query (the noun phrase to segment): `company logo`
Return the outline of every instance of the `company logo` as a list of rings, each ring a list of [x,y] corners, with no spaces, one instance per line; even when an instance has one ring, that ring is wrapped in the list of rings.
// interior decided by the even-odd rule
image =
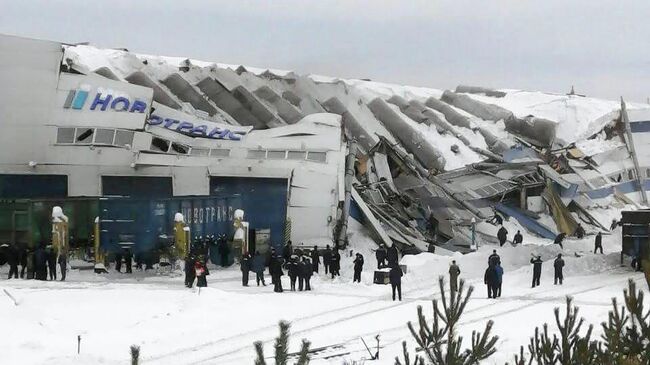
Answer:
[[[158,126],[194,137],[201,137],[214,139],[241,140],[242,136],[246,134],[246,132],[240,131],[233,131],[214,124],[210,125],[206,124],[197,125],[193,123],[170,118],[164,118],[154,114],[153,113],[147,121],[147,124],[154,126]]]
[[[135,113],[145,113],[147,109],[147,102],[136,100],[131,101],[128,97],[122,96],[114,96],[112,92],[98,89],[91,104],[89,109],[93,111],[97,110],[104,111],[108,109],[116,111]],[[80,110],[84,108],[88,99],[90,92],[90,87],[82,85],[75,90],[70,90],[67,96],[63,106],[66,109],[73,109]]]

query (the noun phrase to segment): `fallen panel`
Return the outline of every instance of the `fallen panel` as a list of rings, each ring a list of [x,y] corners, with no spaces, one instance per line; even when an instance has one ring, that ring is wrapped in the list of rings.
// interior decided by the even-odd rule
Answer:
[[[484,103],[474,99],[466,95],[457,94],[446,89],[443,93],[441,100],[473,115],[485,120],[496,121],[502,120],[507,121],[515,118],[514,114],[510,111],[497,105]]]
[[[286,100],[281,97],[277,93],[267,86],[263,86],[255,90],[254,94],[260,98],[266,101],[275,108],[279,116],[285,121],[289,124],[294,124],[305,116],[294,106]]]
[[[387,247],[391,247],[393,243],[392,239],[388,235],[385,231],[368,206],[363,200],[354,187],[351,191],[352,197],[354,201],[358,206],[363,214],[366,221],[368,227]]]
[[[259,120],[269,128],[279,127],[287,124],[281,120],[271,111],[251,92],[242,86],[237,86],[232,94],[241,104],[243,108],[249,111]]]
[[[129,75],[125,79],[130,83],[146,87],[153,89],[153,100],[159,103],[167,106],[171,108],[179,110],[181,109],[181,105],[175,101],[173,97],[172,97],[155,81],[143,72],[137,71]]]
[[[499,91],[489,88],[482,87],[476,86],[460,85],[456,87],[455,93],[460,93],[483,94],[490,97],[494,97],[501,98],[506,96],[506,92]]]
[[[240,125],[253,126],[257,129],[262,129],[266,128],[266,124],[261,121],[257,118],[240,103],[230,92],[227,88],[218,81],[209,77],[200,81],[197,86],[214,104],[235,119]]]
[[[218,110],[211,105],[209,101],[205,99],[203,95],[196,90],[190,83],[177,73],[175,73],[170,75],[161,82],[166,86],[181,100],[189,103],[196,109],[201,110],[207,113],[211,116],[217,114]]]
[[[440,100],[431,97],[426,100],[425,105],[443,114],[449,123],[460,127],[471,128],[470,119],[457,111],[452,107],[446,103]]]
[[[514,218],[524,227],[528,230],[542,237],[549,239],[553,239],[557,236],[557,232],[546,226],[540,223],[526,214],[520,209],[515,207],[508,206],[499,202],[495,207],[498,211],[504,214]]]

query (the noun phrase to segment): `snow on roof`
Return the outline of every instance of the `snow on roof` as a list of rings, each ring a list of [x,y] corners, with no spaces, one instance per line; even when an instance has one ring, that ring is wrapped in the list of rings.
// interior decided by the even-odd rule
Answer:
[[[620,108],[620,102],[573,95],[562,95],[539,92],[521,91],[510,90],[504,97],[498,98],[475,94],[465,94],[480,101],[497,105],[512,111],[518,117],[525,117],[531,115],[557,122],[558,127],[555,135],[566,143],[571,143],[587,137],[598,132],[608,123],[617,118]]]
[[[614,139],[610,140],[605,140],[600,136],[595,137],[597,138],[583,140],[576,142],[576,147],[582,151],[586,156],[592,156],[614,150],[625,145],[622,141]]]

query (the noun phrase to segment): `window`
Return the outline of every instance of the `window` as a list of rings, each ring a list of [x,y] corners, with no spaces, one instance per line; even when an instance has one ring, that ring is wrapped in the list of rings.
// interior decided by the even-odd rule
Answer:
[[[247,156],[247,158],[252,159],[264,159],[266,156],[266,151],[264,150],[249,150]]]
[[[304,151],[288,151],[287,158],[293,160],[304,160],[306,156],[306,152]]]
[[[180,154],[188,154],[190,149],[189,146],[174,142],[171,145],[171,151],[169,152],[172,152]]]
[[[191,155],[196,156],[208,156],[210,152],[210,150],[208,149],[196,148],[192,148],[191,151]]]
[[[116,146],[120,146],[123,147],[127,145],[132,146],[134,136],[134,132],[130,131],[121,130],[117,130],[116,133],[114,143]]]
[[[230,150],[228,149],[212,149],[211,152],[211,156],[214,157],[228,157],[230,154]],[[263,152],[265,151],[260,151]],[[263,158],[265,157],[260,157]]]
[[[326,152],[313,152],[309,151],[307,155],[307,159],[312,161],[321,162],[326,162],[326,158],[327,156]]]
[[[94,129],[92,128],[77,128],[76,131],[75,139],[75,143],[82,144],[88,144],[92,143],[93,139]]]
[[[270,159],[285,159],[286,157],[286,151],[268,151],[267,158]]]
[[[101,144],[112,145],[114,137],[115,131],[114,129],[102,129],[98,128],[95,132],[95,144]]]
[[[628,170],[628,180],[634,180],[635,178],[635,171],[633,169],[629,169],[631,170]]]
[[[169,141],[160,138],[154,137],[152,139],[150,150],[153,151],[162,152],[167,153],[169,149]]]
[[[75,135],[75,128],[58,128],[57,133],[57,138],[56,143],[74,143]]]

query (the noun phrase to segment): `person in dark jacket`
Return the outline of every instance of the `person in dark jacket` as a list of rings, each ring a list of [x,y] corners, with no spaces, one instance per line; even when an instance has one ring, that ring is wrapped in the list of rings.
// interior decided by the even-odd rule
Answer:
[[[582,239],[585,235],[586,233],[584,229],[580,223],[578,223],[578,225],[575,231],[575,235],[578,239]]]
[[[332,258],[330,268],[330,272],[333,280],[335,276],[340,276],[340,263],[341,257],[339,251],[335,248],[332,252]]]
[[[133,258],[133,256],[130,249],[128,248],[124,248],[124,254],[125,272],[129,274],[133,273],[132,272]]]
[[[207,287],[207,275],[209,275],[209,273],[206,266],[201,258],[199,257],[196,261],[194,265],[194,269],[196,276],[197,282],[196,286],[200,288],[203,287]]]
[[[393,264],[397,264],[399,259],[397,247],[393,245],[387,249],[387,258],[388,264],[391,268]]]
[[[515,245],[520,244],[522,244],[523,240],[523,237],[520,231],[518,230],[516,234],[515,234],[513,238],[513,242]]]
[[[458,291],[458,277],[461,272],[459,266],[457,265],[455,260],[453,260],[451,264],[449,269],[450,281],[450,289],[452,294]]]
[[[29,281],[30,280],[35,278],[35,255],[34,257],[35,252],[34,249],[29,248],[26,252],[26,266],[27,268],[26,273],[26,277]]]
[[[35,250],[34,256],[35,264],[35,279],[40,280],[47,280],[47,254],[45,250],[44,243],[40,243],[42,244]]]
[[[185,286],[189,288],[191,288],[192,287],[196,276],[195,267],[195,259],[189,252],[185,259],[185,268],[184,266],[185,274]]]
[[[256,274],[256,278],[257,286],[259,286],[261,281],[263,286],[266,286],[264,278],[265,260],[265,258],[258,252],[256,252],[255,255],[252,260],[252,269]]]
[[[271,273],[274,286],[274,292],[283,292],[282,284],[281,282],[281,278],[284,274],[282,270],[282,258],[276,255],[272,257],[269,268]]]
[[[247,252],[246,251],[242,257],[240,264],[240,268],[242,272],[242,285],[246,287],[248,286],[249,277],[249,273],[251,269],[251,257],[249,253]]]
[[[300,282],[300,290],[302,290],[304,282],[304,288],[307,292],[311,290],[310,281],[313,271],[312,270],[312,264],[307,256],[303,256],[302,261],[298,266],[299,270]]]
[[[494,295],[495,293],[495,298],[497,297],[501,297],[501,293],[502,283],[504,271],[500,264],[495,265],[496,279],[496,283],[495,290]]]
[[[497,265],[489,265],[484,274],[484,282],[487,286],[488,298],[496,298],[497,293],[498,281],[497,268],[496,270]]]
[[[397,290],[399,301],[403,300],[402,299],[401,292],[401,278],[404,274],[398,264],[392,264],[389,274],[390,283],[392,288],[392,298],[395,302],[396,294],[395,296]]]
[[[330,270],[331,263],[332,257],[332,252],[329,245],[327,245],[326,248],[323,253],[323,263],[325,271],[325,274],[328,274]]]
[[[501,264],[500,256],[498,255],[496,250],[493,250],[493,253],[489,256],[488,261],[488,265],[491,266],[496,266],[497,264]]]
[[[363,268],[364,260],[364,259],[362,255],[363,254],[357,253],[354,262],[353,260],[354,268],[354,273],[353,282],[361,282],[361,273]]]
[[[7,251],[7,262],[10,268],[8,276],[8,279],[12,279],[12,275],[17,279],[19,275],[18,272],[18,266],[20,259],[20,251],[16,245],[11,245]]]
[[[541,256],[537,256],[533,258],[531,258],[530,263],[533,264],[533,275],[532,286],[533,288],[540,285],[540,280],[542,268],[542,265],[543,261],[541,260]]]
[[[123,260],[122,253],[123,252],[119,251],[115,253],[115,269],[117,272],[121,272],[122,262]]]
[[[65,281],[67,272],[67,257],[66,253],[62,252],[61,252],[58,257],[58,261],[61,273],[61,277],[60,281]]]
[[[508,231],[504,228],[506,227],[501,226],[497,233],[497,237],[501,246],[502,246],[506,243],[507,239]]]
[[[379,247],[375,253],[376,258],[377,262],[377,268],[380,269],[386,266],[386,262],[387,254],[386,249],[382,246],[380,247]]]
[[[559,284],[562,285],[563,283],[563,268],[565,264],[564,260],[562,258],[562,254],[558,254],[557,258],[554,261],[554,285],[557,285],[559,280]]]
[[[558,244],[559,245],[562,250],[563,248],[563,241],[566,236],[566,234],[564,233],[559,233],[556,237],[554,241],[554,244]]]
[[[319,269],[320,259],[317,247],[315,245],[311,253],[311,257],[312,271],[318,273]]]
[[[293,254],[292,240],[288,240],[283,248],[282,255],[285,261],[288,261]]]
[[[285,268],[290,279],[290,291],[296,291],[296,281],[299,276],[299,290],[302,291],[303,289],[303,280],[301,275],[299,275],[299,268],[298,257],[293,254],[285,264]]]
[[[56,280],[57,273],[56,270],[56,266],[57,262],[56,257],[56,252],[50,244],[46,248],[47,263],[49,274],[49,279],[52,280]]]
[[[600,232],[599,231],[595,238],[595,245],[594,254],[597,253],[598,250],[600,250],[600,253],[603,254],[602,239],[602,233]]]

